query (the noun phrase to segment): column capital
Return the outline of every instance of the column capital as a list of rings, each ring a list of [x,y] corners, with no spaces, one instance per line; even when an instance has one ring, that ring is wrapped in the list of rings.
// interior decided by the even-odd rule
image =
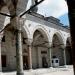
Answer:
[[[17,16],[13,17],[15,18],[11,18],[11,25],[14,26],[15,29],[20,30],[21,30],[21,29],[24,24],[25,19],[21,18]]]
[[[64,51],[66,47],[66,45],[63,45],[62,48]]]
[[[1,42],[3,36],[4,35],[0,33],[0,44]]]
[[[32,43],[33,39],[29,38],[28,39],[28,45],[30,46]]]

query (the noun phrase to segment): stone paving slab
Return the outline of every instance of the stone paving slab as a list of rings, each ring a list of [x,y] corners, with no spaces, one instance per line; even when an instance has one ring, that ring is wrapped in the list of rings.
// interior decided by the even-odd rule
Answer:
[[[50,75],[48,74],[52,75],[50,74],[54,75],[53,74],[55,75],[57,73],[57,75],[58,75],[58,73],[61,74],[59,73],[64,73],[61,75],[68,75],[68,74],[64,74],[66,72],[67,73],[67,71],[70,75],[70,73],[73,73],[73,66],[68,66],[65,68],[66,67],[53,68],[43,68],[32,70],[26,70],[24,71],[24,75],[48,75],[46,74]],[[16,75],[16,71],[12,72],[7,72],[2,74],[3,75]],[[72,75],[74,74],[71,74]],[[1,75],[1,74],[0,74],[0,75]]]

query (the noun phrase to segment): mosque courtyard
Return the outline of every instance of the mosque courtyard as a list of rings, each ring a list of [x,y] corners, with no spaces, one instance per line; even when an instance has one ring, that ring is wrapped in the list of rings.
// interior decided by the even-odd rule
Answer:
[[[73,66],[71,64],[69,67],[68,65],[65,69],[65,67],[53,68],[44,68],[32,70],[26,70],[24,71],[24,75],[74,75],[73,72]],[[16,74],[15,70],[14,72],[6,72],[1,75],[16,75]]]

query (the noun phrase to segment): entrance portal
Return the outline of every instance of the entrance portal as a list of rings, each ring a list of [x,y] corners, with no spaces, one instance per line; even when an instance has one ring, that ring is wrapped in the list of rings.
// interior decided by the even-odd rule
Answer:
[[[1,57],[2,61],[2,67],[6,67],[6,55],[2,55]]]
[[[28,69],[28,56],[23,56],[23,65],[25,70]]]
[[[72,65],[73,64],[72,61],[72,55],[71,50],[72,52],[71,47],[71,42],[70,37],[68,37],[66,43],[66,64],[68,65]]]
[[[66,50],[66,64],[68,65],[72,65],[72,56],[71,51],[71,47],[67,47]]]
[[[42,66],[43,68],[47,68],[48,66],[47,62],[46,57],[42,57]]]

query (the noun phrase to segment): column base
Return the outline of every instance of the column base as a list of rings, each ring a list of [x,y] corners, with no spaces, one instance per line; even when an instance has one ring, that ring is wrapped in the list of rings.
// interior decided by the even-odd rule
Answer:
[[[18,73],[15,75],[24,75],[24,73],[22,72]]]
[[[52,65],[50,68],[51,69],[53,69]]]
[[[29,69],[29,71],[32,71],[34,69]]]
[[[2,71],[1,73],[0,71],[0,75],[3,75]]]
[[[64,68],[67,68],[67,65],[64,65]]]

